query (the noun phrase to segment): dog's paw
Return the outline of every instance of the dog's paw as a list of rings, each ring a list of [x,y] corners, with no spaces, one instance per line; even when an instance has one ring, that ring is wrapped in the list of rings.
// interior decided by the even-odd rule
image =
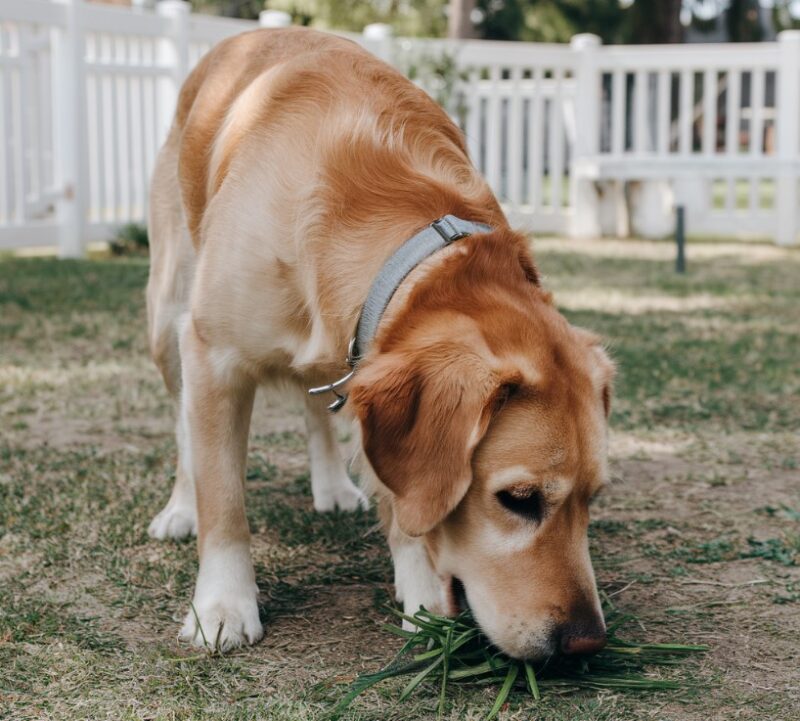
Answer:
[[[176,503],[171,500],[164,509],[155,516],[148,527],[148,533],[150,537],[160,540],[169,539],[181,539],[197,533],[197,520],[195,507]]]
[[[426,550],[422,544],[416,541],[392,549],[395,574],[395,596],[398,601],[403,603],[405,615],[412,616],[422,607],[433,613],[443,615],[445,608],[444,600],[446,589],[443,579],[439,577],[431,566]],[[406,630],[416,630],[416,625],[404,618],[402,627]]]
[[[344,511],[353,511],[359,508],[366,510],[369,506],[368,498],[352,481],[348,476],[337,480],[338,481],[312,485],[314,509],[319,512],[329,512],[338,509]]]
[[[208,602],[193,605],[186,617],[179,635],[180,639],[211,651],[226,652],[245,645],[254,644],[262,638],[264,633],[259,616],[255,593],[250,597],[226,597]]]

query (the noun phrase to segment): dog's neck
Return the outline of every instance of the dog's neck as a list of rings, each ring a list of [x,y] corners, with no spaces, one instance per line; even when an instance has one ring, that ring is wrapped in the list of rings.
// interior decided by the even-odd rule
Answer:
[[[472,235],[492,232],[491,226],[464,220],[452,215],[447,215],[429,224],[404,242],[388,259],[373,280],[361,309],[354,333],[347,350],[347,363],[350,369],[343,377],[326,384],[308,389],[311,395],[327,396],[331,401],[327,409],[337,413],[347,402],[345,387],[351,381],[369,350],[375,338],[382,329],[384,318],[398,290],[405,285],[403,296],[406,300],[417,283],[425,279],[433,269],[430,263],[427,267],[427,271],[414,280],[415,270],[463,239]],[[389,325],[401,306],[395,303],[393,312],[386,320]]]
[[[400,285],[391,300],[383,316],[375,339],[380,337],[382,331],[392,326],[397,320],[401,319],[403,313],[414,290],[419,284],[435,275],[438,270],[455,257],[466,254],[467,250],[464,246],[454,243],[429,257],[415,268]]]
[[[451,215],[447,215],[432,222],[402,244],[387,261],[374,279],[362,308],[349,354],[350,362],[354,367],[367,352],[376,334],[384,313],[395,292],[405,279],[419,264],[452,244],[472,235],[489,233],[493,230],[490,225],[480,224]]]

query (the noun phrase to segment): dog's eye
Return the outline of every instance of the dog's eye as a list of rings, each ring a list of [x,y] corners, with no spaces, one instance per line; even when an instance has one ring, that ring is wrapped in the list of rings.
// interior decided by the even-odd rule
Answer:
[[[496,494],[500,504],[510,511],[527,519],[539,522],[543,514],[543,504],[541,495],[538,490],[531,488],[513,488],[500,491]]]
[[[518,383],[507,383],[500,387],[495,397],[493,404],[493,412],[496,413],[500,411],[505,406],[508,401],[518,395],[520,389]]]

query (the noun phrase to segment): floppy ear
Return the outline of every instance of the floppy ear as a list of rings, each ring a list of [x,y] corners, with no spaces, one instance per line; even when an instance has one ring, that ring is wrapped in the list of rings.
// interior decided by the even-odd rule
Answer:
[[[595,384],[601,388],[603,406],[606,419],[610,414],[611,399],[613,382],[616,373],[616,366],[604,348],[600,336],[579,327],[573,326],[573,331],[585,342],[589,349],[591,361],[591,373]]]
[[[393,353],[378,356],[355,377],[350,396],[361,423],[363,448],[378,477],[394,494],[394,509],[399,526],[406,533],[413,536],[423,535],[442,521],[463,498],[472,480],[471,460],[473,451],[485,433],[494,407],[502,390],[498,374],[490,369],[482,357],[461,346],[430,347],[415,357]]]

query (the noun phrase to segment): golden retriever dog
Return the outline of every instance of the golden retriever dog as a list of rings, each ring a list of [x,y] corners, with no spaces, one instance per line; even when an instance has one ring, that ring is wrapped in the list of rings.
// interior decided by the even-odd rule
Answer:
[[[588,549],[589,502],[607,479],[606,444],[612,366],[594,334],[568,325],[541,286],[524,235],[512,230],[490,188],[469,161],[461,132],[423,90],[352,42],[326,34],[297,28],[249,32],[221,43],[204,58],[183,85],[172,130],[157,160],[151,191],[151,271],[147,292],[150,348],[176,406],[179,459],[172,497],[148,529],[158,539],[198,535],[199,571],[193,602],[180,637],[227,650],[262,638],[245,503],[244,480],[250,419],[256,388],[278,381],[304,389],[313,498],[317,510],[356,509],[366,498],[349,478],[324,400],[305,392],[347,374],[346,351],[371,285],[398,248],[443,216],[484,225],[420,261],[400,282],[352,376],[339,393],[350,396],[345,408],[359,428],[363,462],[361,485],[375,498],[393,556],[397,598],[411,614],[420,607],[450,615],[466,604],[492,642],[512,656],[536,659],[555,653],[592,652],[604,644],[605,630]]]

